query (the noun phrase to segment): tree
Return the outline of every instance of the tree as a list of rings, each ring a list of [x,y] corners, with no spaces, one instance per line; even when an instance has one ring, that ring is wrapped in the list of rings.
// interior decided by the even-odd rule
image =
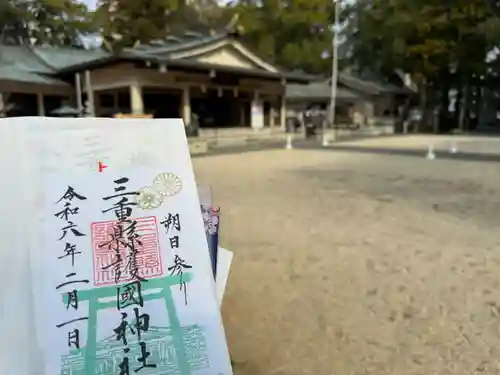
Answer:
[[[216,0],[191,1],[177,0],[148,0],[140,2],[135,0],[101,0],[96,14],[95,23],[98,27],[104,40],[105,48],[117,52],[126,47],[131,47],[138,44],[145,44],[157,40],[164,40],[166,36],[182,34],[187,31],[198,32],[205,34],[213,30],[223,28],[228,16],[223,13]]]
[[[19,1],[11,0],[5,1],[0,1],[0,43],[5,44],[21,44],[19,43],[29,42],[29,31],[27,25],[28,14],[27,3],[24,1]]]
[[[173,11],[177,10],[179,6],[179,2],[175,0],[147,0],[143,1],[127,0],[101,0],[96,15],[96,23],[99,27],[101,33],[107,48],[112,50],[117,51],[125,47],[130,47],[137,43],[147,43],[156,39],[163,39],[166,34],[169,16]]]
[[[500,0],[485,0],[486,3],[489,8],[493,14],[494,14],[498,17],[500,17]]]
[[[32,3],[30,11],[31,23],[31,37],[34,38],[36,44],[47,44],[59,46],[81,46],[80,41],[80,35],[92,32],[92,20],[86,5],[75,0],[37,0]]]
[[[462,112],[459,117],[466,118],[467,102],[470,98],[471,86],[480,84],[474,77],[483,76],[487,69],[485,58],[492,47],[498,43],[499,23],[483,0],[459,0],[439,2],[431,0],[406,1],[402,0],[374,0],[361,2],[351,10],[351,19],[357,27],[351,27],[348,37],[351,49],[350,61],[355,63],[362,69],[376,69],[381,75],[395,69],[400,69],[410,74],[419,85],[422,107],[428,109],[434,105],[440,110],[442,123],[449,118],[448,101],[450,90],[458,90],[459,110],[455,111],[455,117]],[[460,122],[458,117],[452,121]]]
[[[229,4],[226,10],[230,15],[238,14],[242,39],[255,49],[258,54],[286,68],[307,71],[311,73],[327,73],[330,68],[330,59],[322,59],[326,52],[331,56],[332,42],[332,32],[330,27],[333,19],[333,1],[321,0],[298,0],[294,1],[268,0],[259,1],[251,0],[245,0],[237,3]]]
[[[79,36],[91,30],[91,20],[86,6],[74,0],[3,0],[0,6],[0,38],[3,43],[18,44],[22,43],[29,44],[72,45],[78,42]]]

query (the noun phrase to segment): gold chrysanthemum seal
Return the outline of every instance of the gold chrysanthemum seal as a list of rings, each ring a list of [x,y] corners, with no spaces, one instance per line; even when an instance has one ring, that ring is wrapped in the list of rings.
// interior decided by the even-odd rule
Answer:
[[[139,208],[146,210],[151,210],[160,207],[163,202],[163,197],[160,192],[149,186],[143,188],[138,190],[138,194],[136,197],[136,202]]]
[[[153,185],[154,187],[159,193],[164,198],[173,196],[180,192],[182,188],[182,182],[179,176],[172,173],[161,173],[154,178]]]

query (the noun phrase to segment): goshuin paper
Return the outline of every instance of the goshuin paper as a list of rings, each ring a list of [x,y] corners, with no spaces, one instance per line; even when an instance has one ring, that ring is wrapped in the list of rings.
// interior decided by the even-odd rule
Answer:
[[[32,278],[33,307],[26,306],[35,323],[36,336],[42,359],[24,374],[39,373],[43,367],[46,374],[66,373],[88,375],[136,374],[227,375],[232,373],[217,301],[197,192],[182,121],[178,120],[48,119],[15,119],[18,134],[17,143],[26,150],[44,153],[44,158],[28,153],[21,162],[21,185],[26,187],[26,213],[29,217],[30,237],[28,244]],[[105,147],[103,162],[110,167],[102,173],[96,172],[100,146]],[[28,340],[28,336],[21,336],[18,341]]]

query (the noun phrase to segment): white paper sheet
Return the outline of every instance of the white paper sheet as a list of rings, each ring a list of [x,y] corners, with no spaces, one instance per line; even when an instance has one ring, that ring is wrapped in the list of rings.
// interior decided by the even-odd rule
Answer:
[[[11,129],[11,142],[19,151],[0,159],[0,163],[16,162],[21,170],[12,179],[19,183],[11,189],[23,192],[23,201],[16,204],[26,216],[22,228],[13,220],[5,227],[13,234],[11,242],[5,246],[19,250],[13,265],[17,273],[10,278],[8,295],[17,297],[16,306],[3,306],[3,316],[16,317],[17,326],[15,334],[2,322],[2,348],[6,348],[11,339],[10,350],[1,354],[6,363],[18,363],[2,374],[53,374],[58,368],[58,355],[71,354],[65,359],[70,362],[83,351],[69,352],[67,335],[58,334],[54,327],[54,320],[65,317],[65,306],[52,289],[52,296],[50,290],[56,280],[48,277],[46,270],[51,266],[49,275],[60,277],[64,271],[52,255],[58,243],[54,242],[55,218],[45,203],[52,202],[57,189],[70,184],[83,188],[90,204],[81,210],[81,225],[89,229],[89,222],[106,219],[98,213],[104,191],[118,177],[127,176],[134,189],[151,182],[158,173],[173,172],[182,179],[182,192],[171,198],[169,209],[183,211],[186,235],[182,256],[192,264],[193,280],[188,283],[188,306],[184,304],[183,290],[171,289],[179,324],[183,331],[180,342],[178,334],[160,335],[166,339],[176,337],[177,345],[157,341],[150,358],[162,358],[161,371],[148,368],[140,370],[137,374],[232,374],[208,256],[193,173],[182,122],[178,120],[141,120],[16,118],[2,121],[5,128],[0,128],[1,138]],[[104,345],[109,342],[104,340],[106,331],[108,340],[113,336],[112,326],[121,319],[115,305],[114,313],[102,311],[96,330],[98,343]],[[143,307],[150,312],[150,326],[172,331],[169,319],[165,320],[166,309],[150,301]],[[164,263],[164,276],[173,255],[167,252],[169,243],[158,229],[158,236]],[[77,274],[85,275],[94,289],[91,257],[87,256],[86,260],[78,265]],[[137,344],[130,352],[131,373],[137,366]],[[123,357],[123,347],[119,347],[112,362],[115,367]],[[109,166],[103,173],[96,172],[99,159]],[[115,373],[108,366],[110,362],[104,362],[99,373]],[[91,241],[78,244],[89,254],[92,250]],[[88,302],[81,301],[81,313],[88,312]],[[3,197],[1,207],[10,208],[13,204]],[[179,345],[189,337],[191,341],[184,351]],[[29,321],[36,323],[37,335],[30,326]],[[30,288],[34,299],[34,307],[30,305]],[[133,311],[127,311],[128,317],[133,323]],[[24,239],[14,236],[21,231],[25,234]],[[82,331],[81,338],[84,347],[86,338]],[[197,348],[197,356],[188,351]],[[160,215],[166,213],[160,210],[152,216]],[[58,304],[63,309],[55,312]],[[157,350],[164,350],[162,357]],[[3,253],[2,260],[8,259]],[[176,365],[179,371],[173,372]]]
[[[20,166],[23,150],[19,136],[19,130],[8,120],[0,119],[0,167],[2,171],[2,176],[0,180],[0,209],[3,214],[1,221],[2,225],[0,231],[2,238],[2,244],[0,248],[0,261],[3,266],[0,275],[0,279],[3,286],[0,292],[1,303],[0,316],[0,360],[2,364],[2,374],[9,375],[31,375],[38,374],[36,364],[39,359],[32,302],[30,270],[29,245],[28,237],[24,233],[30,228],[26,223],[25,207],[24,203],[22,173]]]
[[[212,204],[212,194],[211,187],[207,185],[198,185],[198,192],[200,203],[201,205],[206,206],[211,206]]]
[[[233,253],[225,248],[219,247],[218,250],[217,269],[216,282],[217,294],[220,305],[223,299],[226,288],[233,256]]]

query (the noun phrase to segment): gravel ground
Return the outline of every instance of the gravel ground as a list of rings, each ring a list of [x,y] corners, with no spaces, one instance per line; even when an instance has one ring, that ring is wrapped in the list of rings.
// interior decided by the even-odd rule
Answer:
[[[500,241],[498,237],[500,197],[500,164],[445,160],[428,161],[423,158],[304,150],[276,150],[233,155],[212,156],[194,159],[198,182],[213,185],[215,201],[222,206],[222,245],[234,251],[235,255],[222,310],[236,375],[386,375],[448,375],[500,374]]]

